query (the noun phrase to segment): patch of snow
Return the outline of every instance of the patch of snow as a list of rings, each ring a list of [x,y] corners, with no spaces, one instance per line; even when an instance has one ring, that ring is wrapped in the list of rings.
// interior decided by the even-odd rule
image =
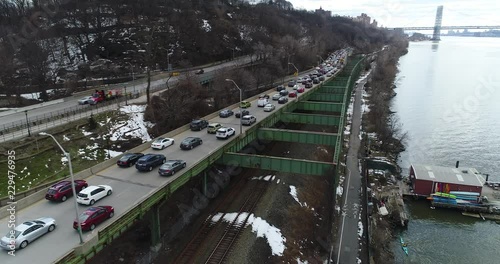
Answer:
[[[297,264],[308,264],[308,261],[303,261],[299,258],[296,258]]]
[[[254,214],[241,213],[236,222],[240,223],[248,217],[247,221],[246,226],[251,225],[252,227],[252,232],[256,233],[257,237],[262,237],[266,239],[270,247],[271,247],[272,255],[278,256],[282,256],[285,249],[285,245],[286,239],[282,234],[280,230],[266,221],[259,217],[255,217]],[[238,215],[238,213],[228,213],[224,215],[223,220],[229,223],[232,223]],[[220,213],[211,218],[212,222],[217,222],[223,214]]]
[[[44,167],[49,168],[47,164],[44,165],[46,166]]]
[[[361,221],[359,221],[358,224],[358,236],[361,238],[363,235],[363,225]]]
[[[63,135],[63,140],[66,141],[70,141],[70,139],[65,135]]]
[[[264,181],[270,181],[272,177],[272,175],[268,175],[264,177]]]
[[[25,173],[23,172],[29,168],[25,167],[19,172],[21,173]]]
[[[280,179],[278,179],[277,182],[278,185],[280,183]]]
[[[301,206],[306,207],[307,207],[307,204],[306,203],[302,204],[299,200],[297,194],[297,190],[295,186],[290,185],[289,188],[290,186],[290,192],[289,192],[290,194]]]
[[[124,136],[128,136],[136,138],[141,138],[143,143],[151,141],[151,137],[149,135],[147,131],[147,127],[144,121],[144,115],[145,105],[128,105],[120,108],[120,111],[129,115],[129,120],[117,123],[111,129],[112,133],[110,135],[109,139],[112,141],[116,141]]]
[[[229,18],[233,18],[231,13],[227,13],[227,15]]]
[[[204,32],[209,32],[211,31],[211,27],[209,23],[208,24],[208,20],[202,19],[203,23],[202,28],[206,31]]]
[[[112,158],[116,157],[122,154],[123,152],[116,151],[112,150],[106,150],[108,149],[104,150],[107,152],[109,157]]]
[[[67,157],[63,156],[62,158],[61,156],[61,162],[64,166],[68,161]]]
[[[343,187],[339,185],[336,190],[336,194],[341,197],[343,194]]]
[[[83,135],[86,136],[88,136],[94,133],[92,132],[88,132],[83,129],[81,130]]]

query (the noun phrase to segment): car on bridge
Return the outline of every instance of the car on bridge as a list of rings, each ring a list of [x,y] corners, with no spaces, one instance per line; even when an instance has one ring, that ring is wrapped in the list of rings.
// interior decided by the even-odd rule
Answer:
[[[293,98],[297,97],[297,93],[295,92],[290,92],[288,95],[288,97]]]
[[[197,146],[202,145],[203,143],[202,139],[198,137],[187,137],[181,142],[180,147],[181,149],[186,150],[192,149]]]
[[[162,150],[163,149],[174,144],[174,139],[170,138],[166,138],[160,137],[161,138],[157,138],[151,145],[151,148],[154,149]]]
[[[305,84],[305,88],[312,88],[313,86],[312,82],[308,82]]]
[[[87,208],[84,212],[79,215],[79,219],[82,231],[89,231],[94,230],[97,225],[114,216],[114,208],[111,206],[96,206]],[[73,228],[77,230],[78,228],[78,223],[75,218],[73,224]]]
[[[289,92],[285,89],[286,90],[281,90],[280,93],[281,96],[287,96]]]
[[[255,123],[256,122],[256,118],[252,115],[246,115],[242,117],[241,124],[244,125],[249,126]]]
[[[264,111],[266,112],[270,112],[274,110],[275,109],[275,105],[273,104],[266,104],[264,107]]]
[[[204,69],[200,69],[196,71],[195,74],[203,74],[204,73]]]
[[[251,103],[247,101],[243,101],[240,103],[240,107],[242,108],[246,108],[251,107]]]
[[[233,111],[228,109],[225,109],[221,111],[220,110],[219,117],[224,118],[226,118],[233,115],[234,113]]]
[[[182,160],[168,160],[162,165],[161,166],[158,171],[161,176],[172,176],[178,171],[186,167],[186,162]]]
[[[239,111],[235,113],[235,117],[238,118],[240,118],[242,116],[248,115],[251,113],[247,110],[242,110],[241,113]]]
[[[0,240],[0,247],[6,250],[10,251],[18,249],[22,249],[35,240],[40,237],[55,230],[56,226],[55,219],[48,217],[43,217],[35,220],[24,222],[13,229],[10,230],[9,233]]]
[[[137,161],[135,165],[137,170],[142,171],[152,171],[153,168],[158,166],[162,164],[166,161],[166,157],[164,155],[160,154],[146,154]]]
[[[226,139],[234,135],[235,135],[235,129],[231,127],[221,127],[223,128],[219,128],[216,133],[216,137],[219,139]]]
[[[208,126],[208,121],[206,120],[201,119],[197,119],[192,121],[191,120],[190,127],[191,131],[200,131]]]
[[[282,85],[280,85],[276,87],[276,91],[281,92],[279,91],[286,90],[286,88]]]
[[[282,96],[278,93],[277,93],[272,96],[272,100],[276,101],[280,99],[279,98]]]
[[[133,165],[137,162],[137,160],[144,156],[144,154],[142,153],[126,153],[117,161],[117,165],[121,167],[129,167]]]
[[[91,105],[95,104],[94,100],[92,96],[88,96],[84,97],[78,100],[78,104],[81,105],[91,104]]]
[[[67,198],[73,196],[72,186],[72,182],[68,180],[64,180],[57,183],[51,186],[47,191],[46,196],[45,194],[45,199],[53,201],[58,201],[63,202],[67,200]],[[82,190],[88,187],[88,183],[84,180],[75,180],[74,183],[75,183],[75,187],[76,193],[78,193]]]
[[[218,129],[222,127],[223,126],[219,123],[211,123],[209,125],[208,124],[207,133],[211,134],[215,134]]]
[[[305,91],[304,87],[300,87],[297,89],[297,93],[303,93]]]
[[[79,192],[76,199],[79,204],[90,205],[94,205],[95,202],[103,198],[112,194],[112,190],[111,186],[107,185],[98,185],[96,186],[90,186]]]
[[[288,97],[284,96],[283,96],[279,98],[278,101],[279,104],[284,104],[288,102]]]

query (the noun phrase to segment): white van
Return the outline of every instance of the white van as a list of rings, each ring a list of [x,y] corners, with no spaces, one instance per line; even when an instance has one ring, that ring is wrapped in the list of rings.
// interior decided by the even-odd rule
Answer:
[[[267,104],[269,103],[269,99],[265,98],[262,98],[258,100],[257,106],[259,107],[263,107]]]

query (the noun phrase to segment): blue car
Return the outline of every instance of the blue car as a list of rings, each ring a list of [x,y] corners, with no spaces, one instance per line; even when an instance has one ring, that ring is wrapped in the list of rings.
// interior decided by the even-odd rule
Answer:
[[[160,154],[146,154],[137,161],[135,165],[137,170],[142,171],[151,171],[156,167],[166,162],[166,158],[164,155]]]

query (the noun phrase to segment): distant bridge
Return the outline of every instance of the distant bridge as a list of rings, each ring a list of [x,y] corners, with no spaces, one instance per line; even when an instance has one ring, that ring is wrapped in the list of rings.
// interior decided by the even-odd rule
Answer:
[[[435,24],[434,27],[402,27],[392,28],[393,30],[402,32],[405,30],[433,30],[433,35],[432,40],[439,41],[440,39],[440,33],[441,29],[446,30],[470,29],[500,29],[500,26],[443,26],[441,25],[443,13],[443,6],[438,6],[436,14]]]

